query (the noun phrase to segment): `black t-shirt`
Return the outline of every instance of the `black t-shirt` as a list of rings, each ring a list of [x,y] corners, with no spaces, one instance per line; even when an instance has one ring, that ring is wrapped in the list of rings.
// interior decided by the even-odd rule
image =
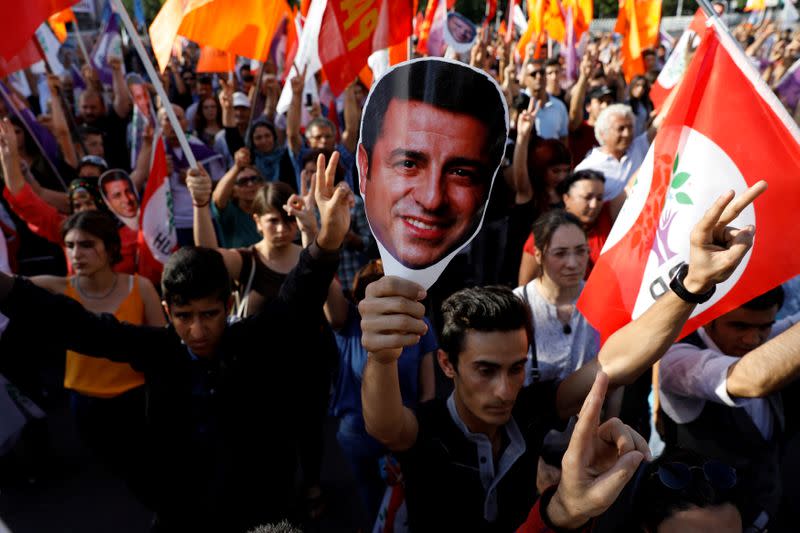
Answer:
[[[445,400],[436,399],[422,404],[417,411],[419,431],[415,444],[408,451],[397,454],[406,484],[406,497],[410,527],[412,532],[433,531],[505,532],[514,530],[523,523],[537,498],[536,481],[539,452],[545,435],[551,429],[563,430],[566,423],[557,417],[555,404],[558,382],[540,382],[522,389],[517,399],[512,415],[525,443],[525,451],[516,460],[497,485],[497,518],[491,523],[484,518],[486,492],[481,478],[479,461],[484,462],[486,458],[479,458],[477,445],[468,439],[452,419]]]
[[[122,169],[127,171],[131,169],[130,154],[127,142],[127,129],[129,117],[119,117],[111,104],[106,115],[91,123],[84,123],[103,132],[103,141],[104,145],[105,159],[111,169],[115,168]]]

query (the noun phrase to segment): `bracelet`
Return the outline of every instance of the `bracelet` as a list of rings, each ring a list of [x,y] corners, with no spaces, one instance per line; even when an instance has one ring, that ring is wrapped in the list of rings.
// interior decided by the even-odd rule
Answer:
[[[206,203],[198,204],[193,202],[193,206],[197,208],[201,208],[205,207],[209,205],[211,200],[210,199],[205,202]]]
[[[702,304],[709,300],[715,292],[716,286],[712,286],[708,291],[699,294],[690,292],[683,284],[685,278],[688,273],[689,268],[687,264],[683,263],[678,269],[670,283],[670,289],[680,298],[688,303],[697,304]]]

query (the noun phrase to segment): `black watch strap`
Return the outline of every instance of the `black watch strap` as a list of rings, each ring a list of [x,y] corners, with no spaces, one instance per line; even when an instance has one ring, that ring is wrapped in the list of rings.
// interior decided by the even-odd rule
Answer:
[[[709,300],[715,292],[716,287],[714,286],[709,290],[703,293],[699,294],[688,291],[684,285],[684,280],[688,272],[688,264],[682,263],[675,275],[670,282],[670,288],[678,297],[687,302],[694,304],[702,304]]]

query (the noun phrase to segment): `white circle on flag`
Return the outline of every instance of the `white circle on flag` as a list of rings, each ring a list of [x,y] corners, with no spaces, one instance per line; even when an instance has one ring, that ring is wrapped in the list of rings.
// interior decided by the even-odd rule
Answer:
[[[644,313],[657,298],[667,291],[672,274],[682,262],[688,262],[690,245],[689,238],[692,229],[711,205],[721,196],[732,189],[739,195],[748,189],[748,185],[739,169],[725,152],[714,142],[702,134],[688,127],[683,127],[679,144],[679,162],[672,175],[666,198],[632,315],[633,320]],[[746,268],[751,254],[751,248],[728,280],[718,285],[714,296],[706,303],[695,308],[692,316],[698,315],[721,300],[735,285]],[[756,224],[755,211],[751,203],[730,226],[739,227]],[[652,177],[653,148],[647,155],[651,165],[649,169],[642,165],[637,186],[645,184],[644,173],[649,175],[646,180],[648,194]],[[638,195],[639,191],[634,190],[634,194],[626,203],[625,209],[632,200],[631,211],[636,210],[634,221],[644,205]],[[628,212],[627,217],[634,216]]]

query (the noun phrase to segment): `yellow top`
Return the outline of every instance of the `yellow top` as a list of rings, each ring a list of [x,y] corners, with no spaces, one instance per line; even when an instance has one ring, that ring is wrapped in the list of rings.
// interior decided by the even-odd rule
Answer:
[[[91,357],[72,351],[67,351],[64,386],[83,395],[102,398],[111,398],[144,384],[144,375],[136,371],[127,363],[114,362],[104,358]],[[129,294],[120,305],[114,315],[118,320],[138,325],[143,323],[144,317],[144,306],[139,289],[138,276],[134,275],[131,278]],[[67,284],[65,294],[81,303],[81,299],[71,280]]]

